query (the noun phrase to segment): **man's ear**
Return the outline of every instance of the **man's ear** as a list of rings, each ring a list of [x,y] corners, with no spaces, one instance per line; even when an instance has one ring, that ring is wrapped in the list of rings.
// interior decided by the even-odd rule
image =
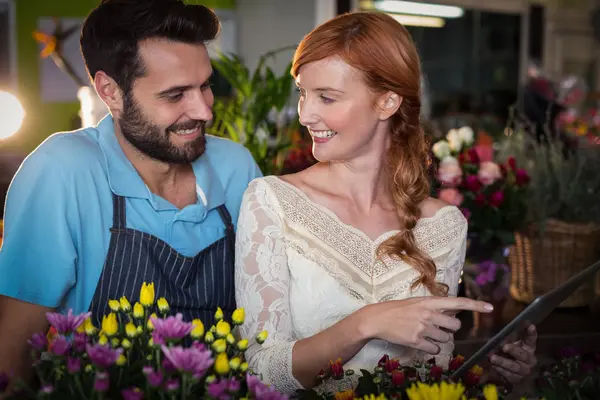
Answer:
[[[98,71],[94,78],[94,86],[98,95],[107,106],[109,110],[114,111],[121,112],[123,108],[123,95],[121,90],[115,81],[103,71]]]
[[[378,108],[380,111],[379,120],[386,120],[396,113],[398,109],[402,103],[403,98],[397,94],[393,92],[387,92],[379,98],[378,103]]]

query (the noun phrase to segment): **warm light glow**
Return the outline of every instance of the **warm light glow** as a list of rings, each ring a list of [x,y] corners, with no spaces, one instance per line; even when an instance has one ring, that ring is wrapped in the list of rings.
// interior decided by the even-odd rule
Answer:
[[[25,112],[19,100],[12,94],[4,91],[0,91],[0,139],[5,139],[15,134],[21,127],[25,116]]]
[[[426,27],[439,28],[445,26],[445,20],[441,18],[436,17],[418,16],[414,15],[392,14],[388,14],[391,16],[403,25],[408,26],[415,26]]]
[[[375,9],[383,12],[415,15],[445,18],[458,18],[464,16],[464,11],[462,7],[434,4],[392,0],[374,0],[363,2],[366,8]]]

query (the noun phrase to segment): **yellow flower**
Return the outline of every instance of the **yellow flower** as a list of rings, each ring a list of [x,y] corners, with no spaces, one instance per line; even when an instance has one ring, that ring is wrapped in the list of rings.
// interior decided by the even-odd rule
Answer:
[[[243,362],[240,366],[240,372],[245,373],[248,369],[249,366],[247,362]]]
[[[256,340],[259,344],[263,344],[266,340],[268,336],[268,332],[265,329],[256,336]]]
[[[116,314],[112,313],[111,313],[107,315],[109,316],[103,316],[102,325],[102,331],[106,336],[111,337],[115,335],[118,331],[118,327],[119,328],[117,319]]]
[[[483,368],[478,365],[476,365],[471,368],[470,372],[478,376],[482,376],[483,372]]]
[[[121,309],[125,312],[130,312],[131,310],[131,305],[127,298],[124,296],[122,296],[119,301]]]
[[[153,305],[154,303],[155,292],[154,289],[154,283],[146,284],[146,282],[144,282],[141,289],[140,294],[140,303],[145,307],[149,307]]]
[[[97,332],[97,330],[92,323],[91,318],[89,317],[78,327],[77,332],[81,333],[85,332],[88,336],[92,336],[93,335]]]
[[[483,394],[485,398],[485,400],[498,400],[499,396],[498,395],[497,389],[495,385],[485,385],[483,389]]]
[[[111,344],[113,348],[115,348],[119,347],[120,342],[119,339],[115,338],[114,338],[112,339],[111,340]]]
[[[218,378],[214,375],[211,375],[206,378],[206,383],[210,384],[211,383],[215,382],[217,379]]]
[[[406,393],[409,399],[410,400],[461,400],[463,397],[464,387],[462,384],[450,383],[444,381],[440,384],[427,385],[419,382],[407,389]]]
[[[128,349],[131,347],[131,342],[126,338],[122,340],[121,345],[123,348],[127,350]]]
[[[195,339],[199,339],[204,335],[204,331],[205,329],[203,324],[201,320],[199,319],[194,319],[192,322],[193,328],[191,332],[190,331],[190,336]]]
[[[222,309],[219,307],[218,307],[214,317],[215,317],[215,320],[218,321],[222,320],[224,317],[224,315]]]
[[[153,330],[154,328],[154,324],[153,326],[152,320],[153,318],[158,319],[158,315],[157,317],[156,313],[152,313],[148,319],[147,323],[147,327],[149,330]]]
[[[228,374],[230,370],[229,361],[227,356],[226,353],[222,353],[218,354],[215,360],[214,368],[216,372],[220,375],[224,375]]]
[[[162,297],[158,299],[157,304],[158,308],[161,313],[166,313],[168,312],[170,308],[168,303],[166,299],[163,297]]]
[[[334,397],[335,399],[336,400],[352,400],[355,398],[354,395],[354,391],[350,389],[345,391],[335,393]]]
[[[144,316],[144,310],[142,305],[138,302],[136,302],[133,308],[133,313],[134,317],[138,319],[142,319]]]
[[[248,347],[248,340],[246,339],[241,339],[237,344],[237,346],[238,350],[243,351],[245,351]]]
[[[232,321],[234,325],[241,325],[244,323],[245,317],[245,312],[244,308],[238,308],[233,312],[232,317]]]
[[[215,339],[213,333],[209,331],[210,332],[207,332],[204,339],[206,343],[210,344],[210,343],[214,342]]]
[[[108,303],[110,309],[114,312],[118,312],[120,309],[120,304],[118,300],[109,300]]]
[[[91,373],[93,370],[93,365],[91,364],[87,364],[89,365],[86,365],[84,369],[86,373]]]
[[[136,326],[131,322],[130,322],[125,326],[126,335],[131,338],[135,338],[138,334],[138,331]]]
[[[222,353],[226,351],[227,347],[227,345],[224,339],[219,339],[212,343],[212,349],[218,353]]]
[[[143,327],[140,325],[138,325],[137,328],[137,334],[139,335],[143,333]]]
[[[226,337],[225,339],[228,344],[233,345],[235,343],[235,339],[233,335],[230,332]]]
[[[361,399],[364,400],[387,400],[387,397],[383,394],[378,395],[370,394],[371,395],[366,395]],[[439,400],[447,400],[444,398],[439,398]],[[424,400],[431,400],[428,398]],[[437,398],[434,400],[438,400]]]
[[[118,366],[124,366],[127,361],[126,357],[122,354],[118,357],[116,363]]]
[[[239,357],[234,357],[236,358],[231,359],[229,363],[230,368],[235,371],[240,367],[241,363],[241,361]]]
[[[231,332],[231,328],[228,322],[224,321],[225,320],[221,320],[217,323],[216,327],[216,331],[217,337],[221,338],[225,337]]]
[[[99,338],[98,343],[101,345],[106,345],[108,342],[108,338],[103,334],[101,334]]]

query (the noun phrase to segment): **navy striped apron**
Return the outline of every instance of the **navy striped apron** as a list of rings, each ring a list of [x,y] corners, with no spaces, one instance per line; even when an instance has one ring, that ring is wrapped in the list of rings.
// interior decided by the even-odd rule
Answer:
[[[103,316],[109,313],[108,301],[112,299],[118,300],[124,295],[133,305],[138,299],[143,282],[154,283],[155,300],[165,296],[170,306],[170,314],[182,313],[185,322],[199,317],[208,328],[214,324],[214,315],[217,307],[221,307],[226,317],[230,318],[235,306],[234,277],[234,245],[235,235],[231,217],[225,205],[218,206],[217,210],[225,226],[225,236],[200,252],[196,256],[188,257],[181,255],[165,242],[154,236],[137,230],[126,228],[126,198],[113,194],[113,224],[108,253],[90,308],[94,325],[100,327]]]

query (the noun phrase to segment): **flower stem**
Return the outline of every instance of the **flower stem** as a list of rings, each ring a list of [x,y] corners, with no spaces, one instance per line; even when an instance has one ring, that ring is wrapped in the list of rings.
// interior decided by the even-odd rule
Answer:
[[[77,390],[82,399],[83,399],[87,400],[88,398],[85,394],[82,386],[79,373],[77,373],[75,377],[75,382]]]

